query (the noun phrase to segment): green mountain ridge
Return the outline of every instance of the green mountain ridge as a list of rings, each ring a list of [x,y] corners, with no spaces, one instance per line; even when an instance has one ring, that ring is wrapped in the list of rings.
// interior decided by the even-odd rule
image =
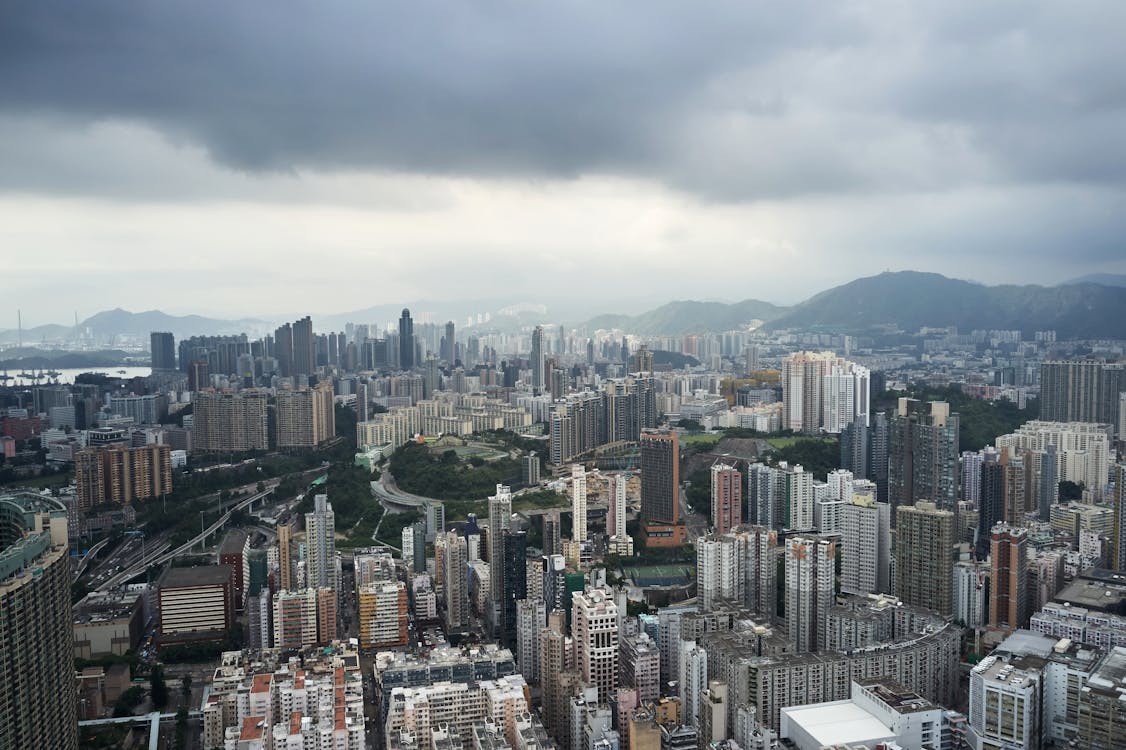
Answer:
[[[670,302],[655,309],[635,316],[615,314],[607,314],[594,317],[585,323],[588,330],[607,329],[618,329],[641,335],[671,335],[723,331],[744,328],[752,319],[771,320],[783,314],[787,309],[764,301],[749,299],[736,303],[708,302],[686,300]]]

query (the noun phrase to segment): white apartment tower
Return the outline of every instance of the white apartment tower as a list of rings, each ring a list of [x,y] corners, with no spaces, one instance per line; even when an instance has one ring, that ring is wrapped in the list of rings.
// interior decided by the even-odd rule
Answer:
[[[814,534],[797,534],[787,539],[785,559],[785,610],[787,633],[796,653],[812,652],[826,648],[826,626],[829,609],[834,604],[834,588],[836,545],[835,539]]]
[[[314,501],[314,511],[305,515],[307,543],[307,557],[306,564],[307,586],[311,588],[330,588],[338,591],[336,572],[335,527],[334,512],[326,494],[316,494]]]
[[[580,464],[572,464],[571,470],[572,480],[571,494],[572,508],[572,538],[574,542],[581,543],[587,540],[587,482],[585,468]]]

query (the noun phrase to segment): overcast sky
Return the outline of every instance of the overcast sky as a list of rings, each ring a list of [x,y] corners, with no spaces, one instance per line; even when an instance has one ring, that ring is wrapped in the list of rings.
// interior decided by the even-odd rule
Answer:
[[[1092,272],[1126,272],[1126,74],[1126,2],[1102,2],[823,2],[526,0],[144,2],[0,2],[0,327],[12,327],[18,306],[26,323],[63,322],[114,306],[231,316],[286,312],[328,313],[414,299],[508,297],[515,301],[583,299],[592,313],[639,308],[639,300],[759,298],[789,304],[830,286],[885,270],[919,269],[991,283],[1050,283]]]

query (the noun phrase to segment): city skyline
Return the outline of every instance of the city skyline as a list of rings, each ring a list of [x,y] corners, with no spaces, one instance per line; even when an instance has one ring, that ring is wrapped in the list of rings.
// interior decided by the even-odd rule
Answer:
[[[299,289],[310,311],[365,307],[376,290],[344,280],[366,278],[398,301],[571,287],[609,311],[644,299],[681,297],[684,270],[705,257],[709,267],[745,268],[746,274],[702,274],[700,297],[790,302],[859,275],[909,268],[983,280],[1049,284],[1093,272],[1122,272],[1123,114],[1111,76],[1124,9],[1024,7],[1005,12],[965,4],[755,8],[719,0],[690,10],[668,2],[650,6],[642,24],[629,9],[580,4],[547,8],[452,6],[380,8],[339,3],[277,15],[252,2],[233,15],[173,6],[142,15],[108,4],[65,15],[44,4],[13,10],[0,34],[0,223],[9,303],[41,321],[59,298],[71,309],[101,309],[106,285],[127,283],[129,307],[191,313],[203,288],[214,311],[229,315],[279,308],[278,299]],[[632,293],[614,280],[630,276]]]

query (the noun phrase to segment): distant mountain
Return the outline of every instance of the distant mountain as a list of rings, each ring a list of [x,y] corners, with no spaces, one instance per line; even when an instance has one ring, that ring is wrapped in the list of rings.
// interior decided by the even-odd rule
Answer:
[[[1055,330],[1060,338],[1122,337],[1126,332],[1126,289],[1087,283],[1051,287],[1004,285],[991,287],[930,273],[910,272],[891,272],[856,280],[818,294],[767,323],[770,329],[793,328],[861,332],[886,323],[911,332],[923,326],[956,326],[962,331],[977,329],[1019,329],[1027,333],[1038,330]]]
[[[1093,273],[1062,283],[1065,285],[1071,285],[1088,283],[1116,287],[1126,287],[1126,274]]]
[[[96,339],[109,339],[118,335],[135,336],[145,338],[153,331],[171,331],[178,339],[193,335],[219,335],[246,332],[251,334],[271,327],[264,321],[252,319],[232,320],[215,319],[197,315],[175,316],[156,310],[135,313],[119,308],[100,312],[78,323],[78,330],[85,335],[87,331]],[[24,329],[21,336],[24,344],[31,345],[43,341],[53,341],[73,339],[75,335],[75,326],[47,324]],[[18,341],[21,333],[16,329],[0,330],[0,343],[11,344]]]
[[[635,316],[615,314],[604,314],[591,319],[584,324],[588,330],[607,329],[617,329],[641,335],[678,334],[727,331],[744,327],[753,319],[771,320],[784,313],[788,309],[759,300],[750,299],[734,303],[687,301],[674,301],[652,310]]]

